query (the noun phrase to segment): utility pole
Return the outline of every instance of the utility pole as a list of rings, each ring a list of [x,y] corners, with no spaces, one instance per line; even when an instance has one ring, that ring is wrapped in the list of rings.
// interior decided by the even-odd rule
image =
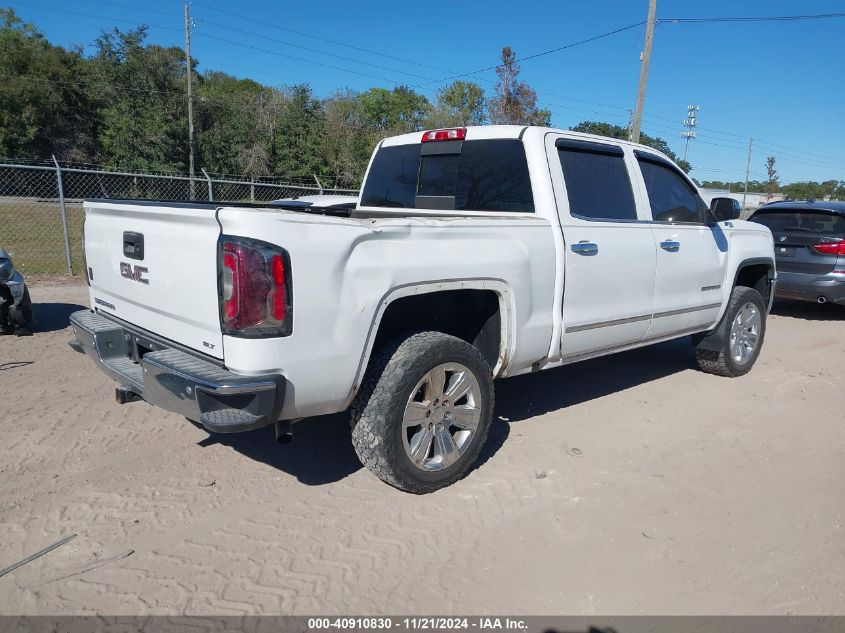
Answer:
[[[653,32],[655,23],[656,7],[656,0],[649,0],[649,7],[644,48],[642,55],[642,61],[640,78],[637,98],[633,124],[630,136],[632,142],[638,143],[640,138],[640,130],[642,121],[646,88],[648,69],[653,39]]]
[[[745,178],[744,192],[743,196],[742,207],[744,213],[746,204],[746,199],[748,191],[748,184],[753,142],[753,138],[749,138],[749,143],[747,163]]]
[[[687,117],[684,121],[684,127],[688,129],[680,135],[686,139],[685,152],[682,160],[686,161],[688,153],[689,145],[690,140],[696,137],[695,129],[697,122],[697,113],[700,108],[698,105],[688,105],[688,112]]]
[[[193,101],[192,86],[192,68],[190,50],[190,30],[191,26],[190,15],[190,6],[188,2],[184,5],[185,27],[185,44],[187,75],[188,122],[189,157],[190,195],[192,201],[195,197],[194,178],[195,174],[194,153]]]

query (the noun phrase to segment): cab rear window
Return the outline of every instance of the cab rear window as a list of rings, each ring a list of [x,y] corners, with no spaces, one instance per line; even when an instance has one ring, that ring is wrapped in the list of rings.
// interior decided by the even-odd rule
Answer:
[[[534,204],[524,147],[518,139],[492,139],[460,142],[441,147],[449,150],[442,153],[421,153],[422,144],[414,144],[382,148],[376,154],[362,193],[361,206],[404,208],[421,208],[466,211],[534,212]]]
[[[845,236],[845,217],[837,214],[796,210],[798,211],[770,211],[758,213],[751,217],[750,221],[765,225],[773,232],[781,233],[800,232],[806,233]]]

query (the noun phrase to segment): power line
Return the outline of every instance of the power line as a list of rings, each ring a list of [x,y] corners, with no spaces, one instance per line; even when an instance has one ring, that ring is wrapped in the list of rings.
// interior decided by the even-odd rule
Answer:
[[[837,158],[808,152],[773,143],[765,142],[761,141],[760,144],[766,146],[782,150],[786,150],[793,153],[806,155],[812,157],[819,158],[823,160],[831,160],[835,161],[841,158]]]
[[[95,19],[103,19],[115,22],[133,24],[136,26],[144,25],[143,26],[167,30],[182,31],[181,28],[148,23],[144,22],[142,23],[136,20],[127,20],[98,15],[91,14],[52,7],[48,7],[41,5],[16,0],[16,4],[27,6],[44,10],[58,12],[66,14]]]
[[[231,12],[201,4],[198,5],[221,13],[352,49],[444,72],[455,72],[403,58],[325,38],[288,28],[266,23]],[[196,35],[290,59],[354,74],[398,85],[404,82],[350,69],[305,59],[211,35],[197,33]],[[591,110],[544,101],[537,102],[552,109],[562,108],[576,112],[594,114],[605,117],[626,118],[621,112],[627,112],[628,108],[618,105],[595,102],[538,90],[538,94],[551,96],[555,98],[620,110],[619,114]],[[702,22],[763,21],[830,18],[835,17],[845,17],[845,13],[796,16],[767,16],[747,18],[686,18],[658,19],[657,23],[674,22]],[[584,44],[641,26],[645,22],[640,22],[589,38],[518,59],[518,63]],[[91,18],[138,25],[138,21],[121,19],[45,6],[27,2],[18,3],[40,9]],[[333,57],[340,57],[329,53],[259,35],[234,27],[206,21],[210,25],[227,28],[254,36]],[[825,160],[838,160],[833,157],[816,154],[763,140],[758,144]],[[802,161],[784,156],[783,161],[830,169],[841,169],[841,167],[821,164],[808,157]],[[495,65],[456,75],[447,79],[433,80],[429,83],[440,83],[494,69],[499,65]],[[698,130],[743,140],[744,135],[699,126]],[[429,79],[422,76],[361,61],[350,59],[352,62],[420,78]],[[103,0],[88,0],[105,5],[126,8],[136,8],[125,4]],[[643,119],[675,122],[675,119],[659,115],[645,115]],[[145,89],[124,88],[129,91],[163,94],[179,94]],[[650,127],[659,127],[674,134],[678,129],[651,122]],[[178,28],[157,24],[147,24],[146,26],[168,30],[182,30]],[[205,100],[231,104],[233,101],[204,96]],[[729,149],[744,149],[706,141],[700,142]],[[46,80],[42,78],[31,78],[29,80],[62,82],[58,80]],[[170,12],[154,11],[164,15],[178,15]],[[495,81],[480,77],[476,79],[491,83]]]
[[[257,20],[243,15],[195,2],[193,6],[198,6],[270,28],[282,30],[336,45],[394,60],[448,73],[455,73],[455,71],[425,64],[405,58],[393,56],[382,52],[356,46],[292,29],[275,24]],[[541,94],[564,100],[627,111],[626,107],[571,97],[543,91],[537,91]],[[202,19],[200,21],[216,26],[237,31],[254,36],[320,53],[336,57],[338,56],[295,44],[244,31],[232,26],[223,25]],[[338,58],[369,65],[380,69],[424,79],[434,83],[442,83],[449,80],[435,80],[410,73],[380,66],[343,57]],[[567,48],[578,44],[574,44],[524,58],[516,61],[521,61]],[[489,83],[495,83],[495,81],[484,78],[476,78]],[[421,87],[427,84],[418,84],[411,87]],[[632,28],[639,25],[633,25],[625,29]],[[479,70],[472,73],[483,72]],[[546,102],[541,102],[542,106]]]
[[[415,74],[359,60],[346,56],[338,55],[287,41],[269,37],[236,27],[219,23],[200,18],[200,23],[218,27],[254,37],[260,38],[272,42],[301,49],[310,52],[342,60],[360,64],[378,69],[410,76],[421,79],[431,80],[430,77]]]
[[[826,14],[814,14],[782,16],[761,16],[739,17],[719,17],[697,18],[665,18],[657,20],[660,23],[678,24],[689,23],[719,23],[742,22],[761,22],[815,20],[821,19],[840,18],[845,17],[845,13],[830,13]]]
[[[641,21],[637,23],[626,26],[582,40],[551,49],[524,57],[516,59],[513,63],[520,63],[589,43],[641,26],[646,23]],[[487,67],[464,73],[458,74],[448,78],[429,83],[443,83],[453,81],[453,80],[498,68],[502,64],[496,64]],[[413,87],[422,87],[428,84],[420,84]]]
[[[92,2],[103,5],[129,9],[146,13],[153,13],[170,16],[181,17],[180,13],[158,10],[150,8],[146,6],[141,6],[121,3],[104,0],[82,0],[88,2]]]
[[[214,35],[199,32],[195,32],[195,36],[208,38],[228,43],[232,45],[246,48],[307,63],[334,69],[384,81],[400,86],[403,82],[388,78],[319,62],[290,55],[276,51],[224,38]],[[550,109],[561,108],[592,114],[597,114],[606,117],[619,117],[622,115],[606,112],[601,112],[568,106],[563,105],[550,102],[538,102],[542,105],[550,106]],[[223,28],[231,28],[234,30],[244,32],[255,37],[259,37],[273,41],[278,41],[271,38],[264,38],[258,34],[246,32],[240,29],[233,27],[229,27],[215,23],[214,25]],[[367,65],[395,72],[403,73],[401,71],[387,68],[370,64],[366,62],[357,62]],[[569,98],[551,93],[541,93],[565,99]],[[614,107],[606,104],[596,104],[601,106]],[[574,101],[583,101],[587,103],[594,103],[576,99]],[[330,55],[334,57],[338,56]]]
[[[314,65],[350,73],[402,86],[403,82],[391,79],[329,64],[294,56],[264,48],[263,48],[208,34],[200,33],[196,33],[195,36],[215,40],[233,45],[274,55],[281,57]]]
[[[315,35],[312,33],[304,32],[259,20],[239,14],[200,3],[194,3],[195,6],[201,7],[247,21],[259,24],[263,26],[281,30],[332,44],[394,60],[399,61],[442,72],[450,72],[452,71],[405,58],[393,56],[377,51]]]

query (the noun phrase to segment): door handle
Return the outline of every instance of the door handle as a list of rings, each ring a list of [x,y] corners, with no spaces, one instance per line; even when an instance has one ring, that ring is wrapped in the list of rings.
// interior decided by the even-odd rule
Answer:
[[[598,245],[595,243],[583,240],[579,242],[571,245],[571,250],[577,254],[588,255],[596,254],[598,251]]]
[[[660,243],[660,247],[668,252],[678,252],[680,248],[680,242],[671,240],[666,240]]]

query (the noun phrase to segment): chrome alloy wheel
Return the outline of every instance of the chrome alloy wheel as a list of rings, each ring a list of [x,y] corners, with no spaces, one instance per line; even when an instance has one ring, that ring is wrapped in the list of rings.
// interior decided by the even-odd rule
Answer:
[[[731,326],[730,335],[730,352],[733,359],[738,365],[744,365],[752,359],[759,343],[762,324],[762,318],[758,308],[753,302],[747,302],[738,311]]]
[[[444,469],[455,463],[469,446],[481,420],[481,391],[478,381],[470,369],[460,363],[445,363],[433,368],[417,384],[410,396],[404,411],[402,425],[404,447],[407,455],[414,465],[425,471],[436,471]]]

